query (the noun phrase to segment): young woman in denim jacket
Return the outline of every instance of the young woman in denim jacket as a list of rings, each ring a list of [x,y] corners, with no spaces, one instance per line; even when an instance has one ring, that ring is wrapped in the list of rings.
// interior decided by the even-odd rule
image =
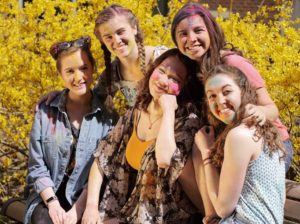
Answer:
[[[98,140],[106,135],[114,123],[112,114],[107,112],[99,102],[98,98],[94,97],[90,87],[92,83],[92,75],[95,70],[95,63],[90,50],[90,37],[83,37],[76,40],[57,43],[51,47],[50,52],[56,62],[57,69],[66,87],[49,105],[41,104],[35,116],[30,139],[29,157],[27,183],[32,189],[27,201],[27,205],[24,223],[66,223],[70,224],[75,223],[80,219],[85,207],[86,197],[86,190],[85,186],[87,182],[89,170],[93,161],[93,154],[96,148]]]

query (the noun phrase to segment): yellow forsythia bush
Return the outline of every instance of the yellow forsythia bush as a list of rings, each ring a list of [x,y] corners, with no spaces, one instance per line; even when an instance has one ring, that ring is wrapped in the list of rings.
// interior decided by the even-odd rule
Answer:
[[[165,17],[159,14],[153,15],[151,9],[156,7],[156,0],[120,0],[116,1],[80,0],[73,2],[66,0],[34,0],[23,8],[19,6],[18,0],[0,0],[0,7],[0,108],[0,203],[12,195],[21,193],[25,184],[29,136],[33,118],[33,107],[42,95],[54,89],[62,89],[61,81],[56,71],[55,62],[51,57],[48,50],[53,43],[58,41],[75,39],[83,35],[90,35],[92,39],[92,50],[98,64],[98,75],[103,69],[103,58],[99,43],[93,34],[94,21],[99,11],[109,4],[118,3],[133,10],[138,17],[145,36],[145,44],[152,45],[158,45],[163,44],[169,47],[174,47],[170,34],[170,24],[177,10],[187,1],[169,1],[169,14]],[[240,18],[238,14],[231,14],[230,19],[217,18],[224,30],[228,41],[243,50],[245,56],[252,61],[264,77],[270,93],[280,109],[282,121],[287,125],[291,134],[296,153],[300,151],[299,127],[295,126],[296,117],[300,115],[299,100],[300,77],[299,68],[300,61],[299,56],[300,39],[299,30],[292,27],[293,23],[290,19],[290,2],[285,1],[285,5],[278,5],[271,9],[275,14],[275,20],[267,20],[270,12],[263,6],[260,11],[254,14],[247,14],[244,18]],[[297,174],[296,178],[300,182],[300,172],[296,165],[300,162],[299,154],[294,160],[294,170]],[[226,9],[219,8],[220,13]]]

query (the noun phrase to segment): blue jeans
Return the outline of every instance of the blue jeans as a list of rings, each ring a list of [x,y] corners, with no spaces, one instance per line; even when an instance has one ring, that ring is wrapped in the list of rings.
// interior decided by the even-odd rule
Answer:
[[[293,148],[292,143],[290,139],[286,139],[288,140],[283,141],[286,151],[287,155],[286,153],[285,166],[285,168],[286,172],[287,172],[289,168],[291,163],[292,163],[293,159]]]

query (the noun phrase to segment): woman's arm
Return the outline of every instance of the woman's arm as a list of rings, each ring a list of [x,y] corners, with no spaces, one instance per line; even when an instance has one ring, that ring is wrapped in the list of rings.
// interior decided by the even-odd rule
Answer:
[[[44,105],[41,105],[42,109],[39,109],[35,115],[35,116],[30,136],[29,152],[28,167],[28,173],[26,178],[27,182],[30,187],[34,187],[34,190],[39,194],[47,188],[53,188],[54,184],[51,178],[49,170],[45,163],[45,156],[43,152],[42,144],[41,140],[42,138],[41,133],[42,125],[42,121],[47,123],[47,119],[44,119],[45,114],[44,110],[47,110]]]
[[[40,193],[40,195],[45,204],[48,208],[49,215],[53,223],[62,224],[65,222],[66,218],[66,214],[65,210],[61,207],[58,199],[57,199],[53,190],[51,187],[48,187]],[[48,202],[46,201],[50,199],[52,199]]]
[[[85,224],[100,223],[100,217],[98,209],[99,203],[99,199],[100,191],[103,180],[103,174],[104,176],[102,169],[101,171],[98,165],[97,166],[96,158],[93,163],[90,171],[88,183],[86,206],[82,219],[82,223]]]
[[[156,141],[155,149],[155,153],[158,166],[161,168],[165,168],[169,166],[171,161],[172,156],[176,149],[175,134],[174,134],[175,112],[176,108],[177,110],[177,105],[176,96],[172,95],[165,94],[160,97],[159,102],[163,111],[162,119]]]
[[[246,76],[252,86],[256,89],[257,97],[257,105],[248,105],[246,108],[246,114],[249,118],[254,119],[261,124],[265,122],[266,119],[273,121],[277,119],[279,115],[279,112],[277,106],[271,98],[264,84],[264,82],[260,74],[256,68],[248,61],[244,58],[236,55],[233,55],[226,58],[226,64],[236,67],[242,71]]]
[[[76,224],[80,219],[84,211],[86,206],[87,196],[87,190],[88,189],[84,188],[79,197],[72,207],[66,214],[66,218],[65,223],[70,224]]]
[[[197,145],[201,152],[203,158],[205,178],[209,197],[218,215],[223,218],[229,216],[234,211],[240,196],[242,189],[249,162],[257,147],[262,147],[252,140],[252,133],[246,128],[242,128],[238,127],[230,131],[227,136],[226,139],[224,151],[224,159],[220,176],[217,169],[212,165],[210,155],[210,150],[209,148],[213,142],[210,142],[211,135],[212,129],[210,129],[210,133],[208,135],[203,128],[197,133],[200,140]]]
[[[52,91],[47,94],[42,96],[39,100],[35,106],[35,112],[37,112],[39,108],[40,104],[41,105],[44,101],[46,105],[50,105],[50,104],[56,97],[57,96],[61,93],[61,91],[55,90]]]
[[[197,147],[194,143],[193,148],[192,155],[194,168],[195,172],[195,176],[199,192],[200,192],[201,198],[203,204],[203,211],[202,211],[206,218],[207,217],[216,216],[216,212],[212,204],[208,194],[204,170],[204,166],[202,157],[201,153]]]

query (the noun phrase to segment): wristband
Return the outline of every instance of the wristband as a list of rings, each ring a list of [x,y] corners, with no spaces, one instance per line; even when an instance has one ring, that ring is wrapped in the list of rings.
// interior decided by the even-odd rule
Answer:
[[[48,207],[48,204],[56,200],[58,200],[57,196],[55,195],[50,197],[46,200],[46,204]]]

